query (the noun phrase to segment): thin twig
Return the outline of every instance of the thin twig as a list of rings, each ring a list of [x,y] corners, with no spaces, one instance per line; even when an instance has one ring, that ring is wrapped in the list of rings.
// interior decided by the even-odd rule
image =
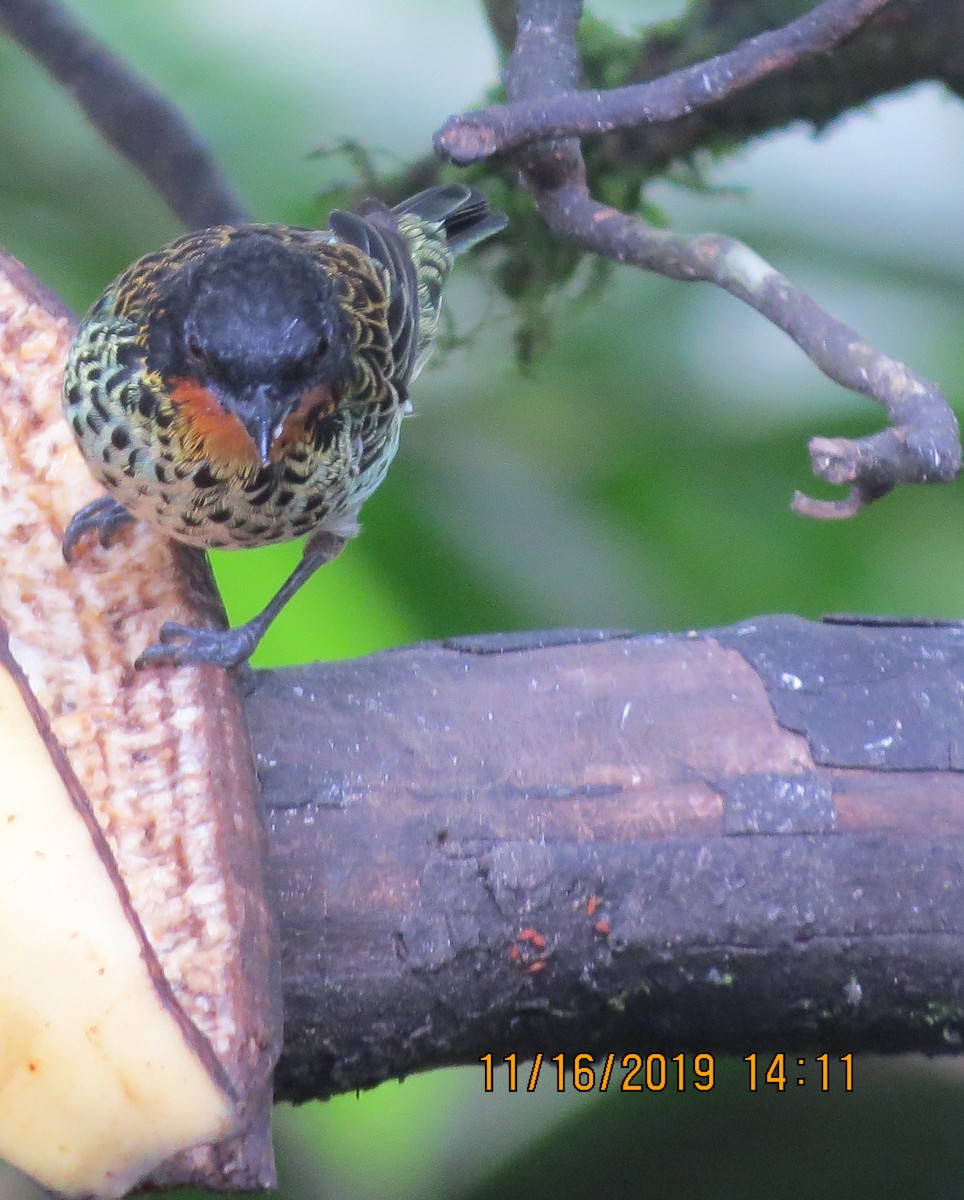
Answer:
[[[744,41],[733,50],[649,82],[603,91],[577,91],[493,106],[450,119],[434,137],[437,152],[460,166],[505,153],[539,139],[599,134],[614,130],[676,119],[718,102],[773,74],[784,72],[806,56],[828,53],[894,0],[826,0],[811,12],[781,28]]]
[[[592,200],[583,182],[573,182],[539,192],[539,206],[552,231],[596,253],[680,280],[712,282],[745,302],[788,334],[823,373],[839,385],[884,403],[894,426],[861,440],[814,438],[810,446],[813,472],[831,483],[853,485],[847,499],[824,502],[796,493],[792,507],[803,516],[844,519],[903,482],[949,482],[961,470],[957,420],[939,389],[906,366],[869,346],[858,333],[829,314],[754,251],[735,239],[714,233],[685,238],[647,227],[642,221]]]
[[[35,57],[45,70],[69,92],[105,140],[145,175],[176,215],[190,229],[214,224],[242,222],[249,219],[245,206],[201,139],[185,118],[160,93],[92,37],[67,9],[55,0],[0,0],[0,26]]]
[[[739,145],[799,121],[817,129],[877,98],[925,81],[938,81],[963,96],[961,46],[964,42],[964,0],[894,0],[881,12],[835,48],[832,55],[807,55],[784,71],[767,75],[748,88],[677,119],[613,132],[594,148],[595,172],[635,167],[646,173],[656,173],[704,148]],[[696,6],[671,30],[659,27],[637,41],[638,52],[627,83],[641,83],[702,58],[728,51],[742,35],[749,12],[766,13],[768,0],[752,0],[751,4],[730,1]]]
[[[649,227],[646,222],[595,201],[589,193],[579,141],[568,138],[534,143],[518,156],[525,180],[547,224],[557,236],[592,252],[682,281],[710,281],[745,302],[786,332],[831,380],[883,403],[894,424],[890,429],[861,440],[815,438],[810,447],[813,471],[830,483],[852,485],[847,498],[822,502],[797,493],[793,507],[805,516],[845,518],[904,482],[950,482],[960,473],[961,457],[957,420],[940,391],[903,364],[874,350],[853,330],[833,318],[756,253],[736,240],[715,233],[686,238]],[[581,69],[575,40],[582,0],[520,0],[516,43],[506,71],[506,87],[512,103],[545,103],[575,90]]]

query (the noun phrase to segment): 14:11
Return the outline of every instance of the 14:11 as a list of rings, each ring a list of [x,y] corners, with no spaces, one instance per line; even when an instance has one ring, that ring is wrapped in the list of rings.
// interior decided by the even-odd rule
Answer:
[[[812,1060],[801,1057],[794,1058],[783,1052],[777,1052],[768,1057],[752,1053],[743,1058],[749,1066],[749,1089],[752,1093],[767,1085],[783,1092],[789,1083],[803,1088],[808,1082],[805,1070],[811,1061],[819,1067],[819,1090],[826,1092],[842,1086],[845,1092],[853,1092],[853,1053],[848,1053],[832,1059],[828,1053],[817,1054]],[[837,1078],[842,1066],[842,1080]],[[799,1073],[794,1075],[794,1065]]]

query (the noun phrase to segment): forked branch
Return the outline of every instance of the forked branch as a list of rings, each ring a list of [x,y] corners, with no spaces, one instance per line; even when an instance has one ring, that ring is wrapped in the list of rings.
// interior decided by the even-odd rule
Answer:
[[[723,56],[638,88],[591,94],[579,93],[580,62],[576,39],[582,0],[519,0],[516,40],[504,78],[511,105],[462,118],[451,119],[436,138],[437,148],[465,162],[464,148],[476,140],[487,156],[515,151],[527,186],[551,230],[561,238],[597,254],[679,280],[712,282],[750,305],[788,334],[827,376],[843,386],[881,402],[893,424],[881,433],[859,440],[814,438],[810,447],[813,471],[828,482],[851,485],[846,499],[823,502],[798,493],[793,502],[798,513],[821,518],[849,517],[902,482],[950,482],[960,472],[961,454],[957,421],[940,389],[903,364],[875,350],[861,336],[829,314],[750,248],[726,236],[706,233],[689,239],[650,226],[641,219],[596,201],[589,191],[580,144],[573,136],[537,141],[520,152],[517,147],[542,133],[586,132],[595,111],[596,130],[627,123],[634,112],[648,121],[677,117],[697,102],[699,80],[705,79],[705,93],[712,101],[799,61],[802,54],[829,50],[886,6],[889,0],[824,0],[808,17],[746,43]]]

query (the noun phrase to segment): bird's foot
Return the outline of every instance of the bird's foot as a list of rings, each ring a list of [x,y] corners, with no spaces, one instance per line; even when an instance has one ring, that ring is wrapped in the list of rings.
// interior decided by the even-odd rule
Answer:
[[[231,630],[214,630],[167,622],[161,626],[158,642],[147,647],[137,658],[134,666],[139,669],[150,666],[165,665],[179,666],[192,663],[213,665],[225,668],[232,668],[246,664],[261,638],[263,630],[250,623]]]
[[[113,498],[105,496],[95,500],[78,511],[70,520],[63,539],[62,548],[63,557],[68,564],[72,562],[74,552],[78,544],[88,533],[96,532],[101,545],[105,548],[109,547],[118,530],[134,520],[133,516]]]
[[[321,565],[335,557],[344,546],[347,535],[323,531],[311,538],[305,548],[301,561],[272,599],[261,612],[242,625],[230,630],[214,630],[167,622],[160,629],[158,642],[146,648],[134,663],[137,668],[164,664],[178,666],[190,663],[204,663],[226,668],[247,667],[247,685],[254,675],[247,663],[269,626],[285,605],[304,583]]]

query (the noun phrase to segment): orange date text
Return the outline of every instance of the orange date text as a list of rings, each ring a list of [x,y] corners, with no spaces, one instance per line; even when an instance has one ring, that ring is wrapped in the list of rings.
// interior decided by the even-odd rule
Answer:
[[[715,1056],[705,1053],[667,1055],[663,1054],[613,1053],[600,1057],[587,1053],[549,1055],[539,1052],[529,1062],[512,1053],[500,1058],[490,1053],[482,1055],[480,1061],[484,1068],[483,1091],[534,1092],[540,1081],[560,1092],[653,1092],[693,1090],[703,1092],[712,1090],[716,1082]]]

